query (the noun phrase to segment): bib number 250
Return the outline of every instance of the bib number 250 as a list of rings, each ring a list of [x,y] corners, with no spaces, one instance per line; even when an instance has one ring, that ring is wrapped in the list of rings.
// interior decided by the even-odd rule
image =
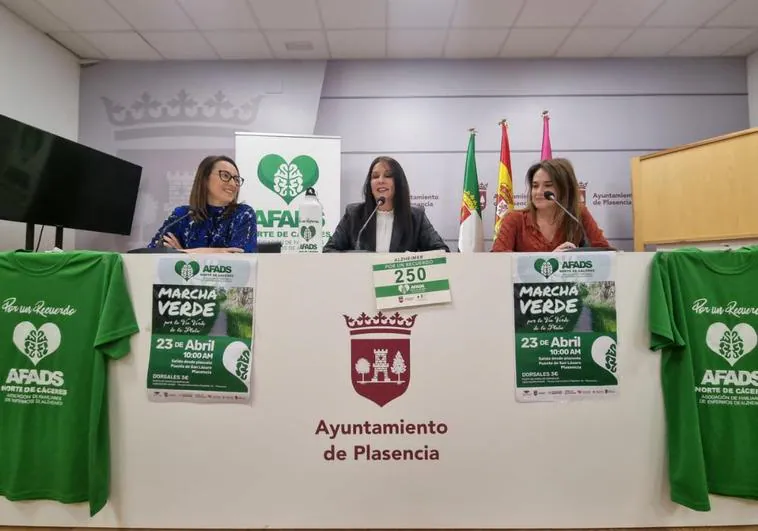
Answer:
[[[419,268],[399,269],[395,271],[395,283],[423,281],[425,280],[427,275],[424,267],[417,267]]]

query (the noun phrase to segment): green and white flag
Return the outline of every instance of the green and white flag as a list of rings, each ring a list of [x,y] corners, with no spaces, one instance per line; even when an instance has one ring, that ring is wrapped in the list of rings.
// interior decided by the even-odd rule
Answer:
[[[471,130],[466,158],[463,193],[460,214],[459,240],[458,245],[460,252],[482,252],[484,248],[479,186],[475,155],[475,132]]]
[[[618,392],[617,361],[617,327],[615,297],[615,252],[566,252],[562,253],[517,253],[513,255],[516,376],[516,396],[518,401],[554,401],[575,398],[612,396]]]

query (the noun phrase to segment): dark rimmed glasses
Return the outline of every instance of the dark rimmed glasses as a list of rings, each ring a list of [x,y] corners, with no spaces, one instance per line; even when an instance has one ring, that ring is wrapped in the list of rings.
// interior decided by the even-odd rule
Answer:
[[[225,170],[218,170],[217,172],[220,179],[224,182],[230,182],[233,178],[237,185],[241,187],[245,183],[245,179],[238,175],[234,175],[229,172]]]

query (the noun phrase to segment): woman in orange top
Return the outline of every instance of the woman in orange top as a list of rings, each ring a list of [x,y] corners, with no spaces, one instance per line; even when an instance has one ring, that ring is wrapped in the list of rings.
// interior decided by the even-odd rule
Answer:
[[[527,173],[527,203],[526,208],[508,213],[502,221],[499,232],[491,250],[493,252],[537,252],[568,251],[582,246],[610,248],[608,241],[585,205],[581,203],[578,183],[572,164],[566,159],[559,158],[542,161],[530,167]],[[581,222],[588,241],[584,241],[584,233],[577,223],[568,216],[551,200],[545,198],[545,192],[553,192],[555,200],[559,202]]]

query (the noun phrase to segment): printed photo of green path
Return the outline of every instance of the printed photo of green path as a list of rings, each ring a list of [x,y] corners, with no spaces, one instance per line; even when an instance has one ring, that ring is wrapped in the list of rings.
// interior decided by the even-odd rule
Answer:
[[[217,292],[217,301],[219,308],[216,320],[209,334],[213,336],[228,336],[252,341],[254,328],[253,323],[254,289],[250,287],[236,287],[234,288],[219,288]]]
[[[582,310],[575,328],[576,332],[594,332],[600,334],[616,334],[617,328],[615,297],[615,281],[602,281],[587,283],[577,283],[582,303]]]

